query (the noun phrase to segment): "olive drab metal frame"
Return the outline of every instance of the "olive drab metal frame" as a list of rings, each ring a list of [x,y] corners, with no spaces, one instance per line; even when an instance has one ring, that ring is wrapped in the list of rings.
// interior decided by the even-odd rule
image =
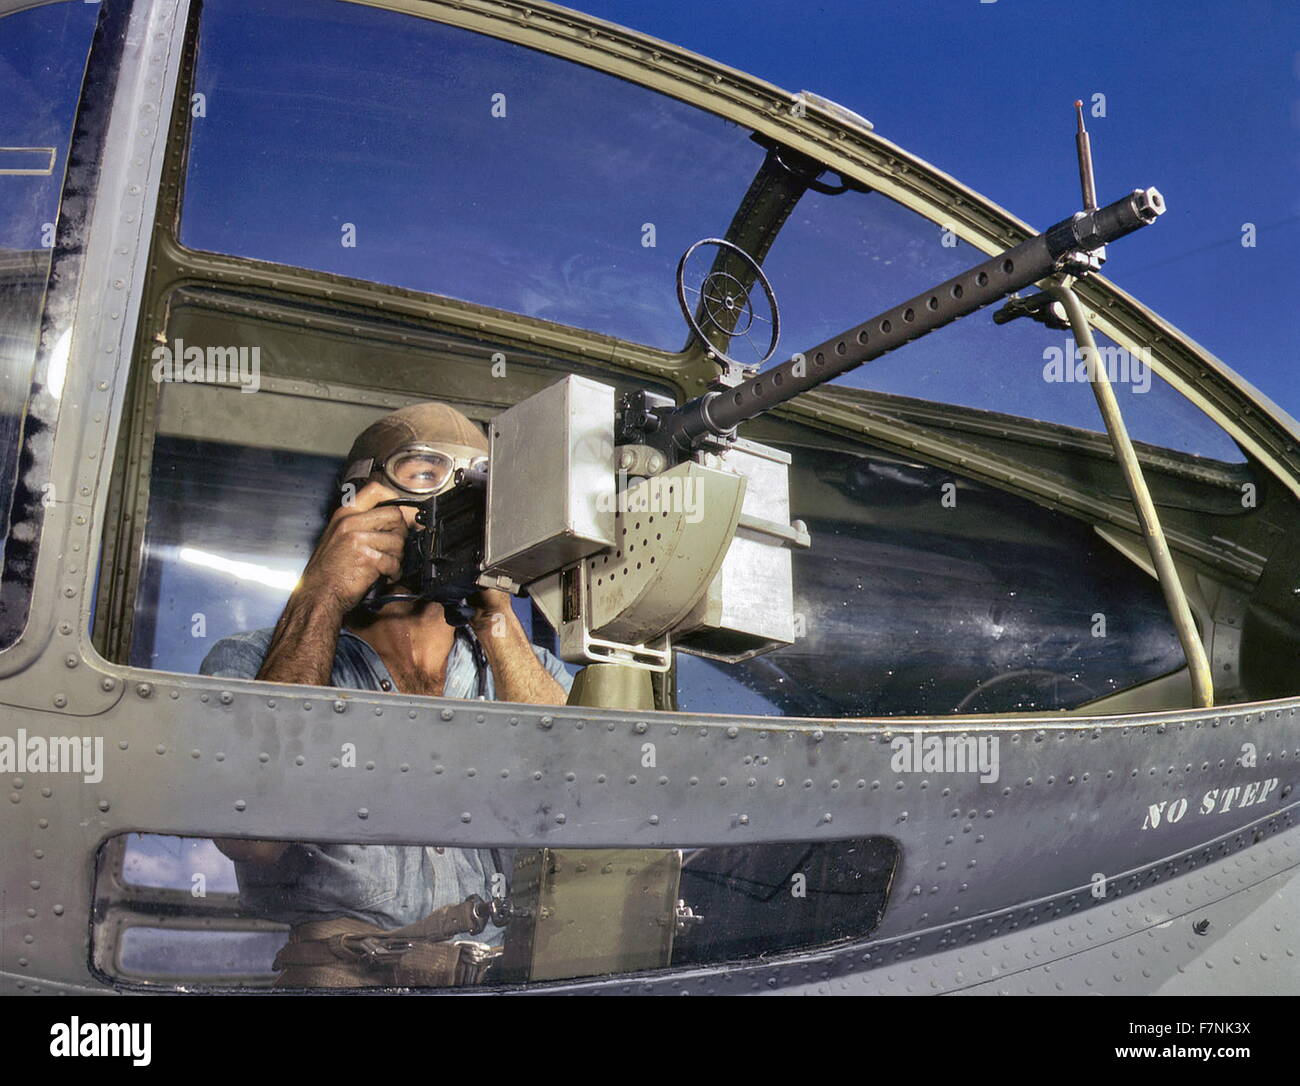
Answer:
[[[565,991],[963,990],[988,985],[1088,990],[1150,987],[1198,952],[1155,930],[1196,910],[1227,927],[1286,883],[1300,859],[1294,787],[1300,772],[1299,697],[1197,710],[835,721],[467,702],[162,673],[113,663],[95,650],[89,631],[96,580],[128,562],[131,542],[107,522],[108,484],[125,424],[132,364],[166,302],[150,283],[210,282],[303,295],[324,289],[333,300],[542,349],[554,357],[646,376],[696,396],[716,370],[699,350],[678,357],[464,303],[180,248],[174,239],[187,87],[183,61],[194,15],[190,0],[105,0],[90,66],[99,97],[84,99],[65,190],[45,327],[71,330],[54,442],[31,469],[60,481],[66,497],[43,510],[30,616],[21,639],[0,654],[0,731],[103,737],[106,766],[101,783],[39,773],[7,779],[0,832],[0,992],[109,991],[115,984],[90,964],[94,856],[105,840],[127,832],[352,842],[436,842],[450,846],[656,848],[885,836],[900,843],[899,863],[881,924],[866,940],[777,958],[542,985]],[[990,254],[1030,236],[1025,225],[840,112],[629,31],[558,8],[494,0],[396,0],[372,5],[455,24],[573,59],[723,114],[917,210]],[[1296,424],[1195,344],[1099,276],[1074,288],[1089,322],[1121,344],[1151,345],[1154,368],[1233,436],[1282,491],[1300,496]],[[787,408],[784,416],[848,441],[864,439],[1088,519],[1122,542],[1139,534],[1129,503],[1069,485],[935,423],[933,409],[882,415],[867,398],[821,389]],[[917,731],[999,739],[1000,780],[893,773],[893,739]],[[1171,526],[1168,543],[1185,567],[1259,574],[1264,560],[1244,547],[1213,549]],[[1225,810],[1152,821],[1152,813],[1211,789],[1234,792]],[[363,732],[375,771],[348,775],[330,768],[328,755]],[[1150,969],[1095,959],[1120,946],[1151,945]],[[658,749],[657,774],[626,772],[647,741]],[[37,370],[43,373],[59,340],[44,337]]]

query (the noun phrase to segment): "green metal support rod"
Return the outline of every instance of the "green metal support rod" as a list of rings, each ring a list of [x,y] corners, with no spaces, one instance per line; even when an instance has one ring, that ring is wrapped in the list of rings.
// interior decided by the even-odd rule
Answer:
[[[1208,660],[1160,523],[1157,511],[1146,484],[1141,467],[1125,425],[1118,402],[1103,365],[1088,321],[1078,297],[1067,283],[1062,282],[1048,289],[1065,307],[1075,338],[1086,360],[1088,375],[1118,462],[1131,495],[1156,574],[1186,658],[1196,701],[1202,708],[1214,705],[1212,677]]]

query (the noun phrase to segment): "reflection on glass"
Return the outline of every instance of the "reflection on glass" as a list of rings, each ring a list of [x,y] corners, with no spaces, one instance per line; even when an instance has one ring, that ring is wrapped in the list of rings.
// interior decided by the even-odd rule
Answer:
[[[142,666],[194,673],[216,640],[233,632],[274,626],[326,520],[325,499],[332,495],[340,459],[162,435],[154,444],[140,591],[135,602],[131,663]],[[184,387],[164,389],[164,394],[184,395]]]
[[[685,711],[824,717],[983,713],[1069,708],[1178,669],[1185,661],[1157,583],[1083,523],[1007,493],[957,479],[956,501],[947,509],[936,500],[952,474],[872,450],[858,454],[794,446],[790,512],[807,523],[814,546],[794,553],[795,608],[807,633],[792,645],[733,666],[678,655],[678,706]],[[1105,637],[1096,636],[1098,613],[1106,615]]]
[[[144,888],[190,891],[201,877],[204,893],[237,893],[238,889],[232,865],[208,838],[187,838],[146,834],[128,834],[122,862],[122,880],[126,885]]]
[[[97,866],[94,960],[101,973],[128,983],[300,987],[460,987],[600,976],[786,952],[866,937],[876,927],[886,905],[897,860],[897,844],[884,838],[695,849],[459,849],[428,846],[282,843],[128,835],[105,842]]]
[[[680,350],[687,334],[673,291],[677,257],[694,241],[724,233],[764,155],[745,130],[696,108],[573,63],[465,30],[374,8],[280,0],[209,0],[203,7],[195,89],[219,95],[222,106],[193,128],[180,237],[186,246],[289,264],[450,296],[670,350]]]
[[[133,612],[131,664],[194,675],[217,639],[238,631],[274,627],[325,523],[341,458],[161,435],[154,444],[140,587]],[[525,632],[534,643],[550,649],[555,637],[525,596],[512,600]],[[285,411],[302,411],[300,402],[285,399]],[[179,385],[163,394],[185,395],[185,388]]]
[[[27,411],[61,192],[75,111],[98,5],[70,2],[39,6],[0,18],[0,171],[0,552],[13,580],[20,573],[30,574],[35,555],[37,525],[23,524],[11,534],[10,520],[25,418],[29,428],[39,424]],[[0,649],[8,645],[21,631],[26,615],[25,590],[16,583],[6,587],[6,603],[0,618]],[[38,148],[36,152],[19,152],[12,148]]]
[[[56,217],[70,136],[89,44],[98,13],[98,6],[75,1],[33,6],[0,19],[0,99],[6,103],[0,118],[0,251],[33,251],[51,248],[48,226]]]
[[[143,924],[124,928],[120,941],[119,960],[123,974],[159,979],[197,976],[245,976],[253,978],[272,972],[275,955],[284,942],[284,933],[276,931],[225,931],[205,929],[172,929]]]
[[[220,88],[223,109],[193,127],[181,229],[185,245],[429,291],[669,350],[679,350],[688,336],[674,296],[675,261],[691,244],[726,234],[765,156],[749,132],[710,113],[567,61],[467,31],[391,12],[272,0],[209,0],[201,26],[196,89]],[[804,351],[987,258],[950,231],[877,192],[850,189],[836,194],[807,190],[780,227],[763,265],[779,303],[782,329],[779,358]],[[1102,431],[1100,416],[1070,335],[1025,319],[995,327],[990,309],[957,322],[838,379],[838,384]],[[1225,432],[1148,368],[1149,357],[1097,337],[1134,440],[1237,464],[1242,452]]]

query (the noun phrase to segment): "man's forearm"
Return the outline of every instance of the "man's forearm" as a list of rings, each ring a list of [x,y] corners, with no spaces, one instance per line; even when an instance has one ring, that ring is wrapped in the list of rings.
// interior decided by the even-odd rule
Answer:
[[[568,698],[565,690],[540,662],[512,610],[507,609],[476,617],[473,624],[474,632],[483,648],[492,670],[497,700],[548,705],[565,705]]]
[[[271,643],[257,675],[258,680],[321,686],[330,686],[336,646],[343,617],[334,603],[291,597],[275,629]]]

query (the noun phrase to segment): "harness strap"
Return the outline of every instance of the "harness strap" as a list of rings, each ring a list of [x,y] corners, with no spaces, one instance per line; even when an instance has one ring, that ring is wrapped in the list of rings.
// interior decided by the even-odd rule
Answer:
[[[486,926],[489,915],[487,903],[476,893],[458,905],[446,906],[435,910],[424,918],[414,923],[387,933],[390,937],[412,936],[435,941],[444,940],[461,933],[479,935]]]

